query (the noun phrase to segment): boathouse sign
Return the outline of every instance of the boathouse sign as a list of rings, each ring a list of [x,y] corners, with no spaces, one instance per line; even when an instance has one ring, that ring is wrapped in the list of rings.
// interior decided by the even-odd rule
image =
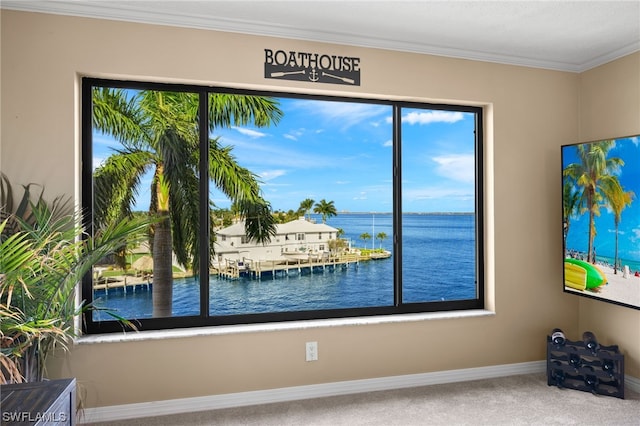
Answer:
[[[291,51],[265,49],[264,72],[264,78],[285,80],[308,81],[315,83],[324,83],[360,86],[360,58],[354,57]]]

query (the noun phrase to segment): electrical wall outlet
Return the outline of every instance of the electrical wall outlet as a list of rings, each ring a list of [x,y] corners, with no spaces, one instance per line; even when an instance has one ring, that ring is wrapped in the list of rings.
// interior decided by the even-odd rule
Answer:
[[[318,343],[314,341],[315,342],[306,342],[306,360],[307,362],[312,361],[317,361],[318,359]]]

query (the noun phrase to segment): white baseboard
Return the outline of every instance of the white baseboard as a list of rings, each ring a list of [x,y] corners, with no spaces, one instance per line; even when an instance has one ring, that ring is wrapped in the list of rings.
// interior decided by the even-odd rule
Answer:
[[[210,410],[324,397],[394,389],[494,378],[520,374],[541,373],[546,371],[546,361],[529,362],[474,368],[408,375],[339,382],[237,393],[129,404],[85,409],[79,423],[104,422]],[[624,381],[628,388],[640,393],[640,379],[626,376]]]
[[[630,376],[625,376],[625,388],[627,388],[635,392],[636,392],[640,393],[640,379]]]

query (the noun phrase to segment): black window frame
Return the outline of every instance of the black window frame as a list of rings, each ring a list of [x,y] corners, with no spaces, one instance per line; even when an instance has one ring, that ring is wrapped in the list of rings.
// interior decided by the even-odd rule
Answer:
[[[81,155],[82,203],[85,230],[90,234],[92,230],[93,181],[92,92],[93,87],[104,87],[143,90],[158,90],[195,93],[200,95],[200,111],[207,111],[209,92],[233,94],[366,103],[391,106],[393,113],[393,218],[394,306],[286,312],[259,313],[224,316],[210,316],[209,311],[209,272],[204,261],[200,271],[200,315],[156,318],[130,319],[140,331],[210,326],[269,323],[303,320],[315,320],[452,311],[476,310],[485,308],[485,292],[484,183],[484,121],[483,108],[479,106],[405,101],[337,96],[237,89],[226,87],[105,79],[89,77],[83,77],[81,92],[81,121],[82,151]],[[475,114],[475,229],[476,277],[476,295],[475,299],[412,303],[402,302],[402,141],[401,128],[402,108],[413,108],[471,113]],[[201,165],[201,171],[207,179],[201,179],[201,194],[207,194],[200,204],[201,229],[206,230],[201,237],[201,256],[206,257],[209,234],[207,163]],[[82,323],[83,334],[122,332],[124,327],[117,321],[95,321],[89,311]],[[93,302],[93,291],[92,274],[88,274],[81,283],[82,299],[89,303]],[[200,123],[201,149],[206,149],[208,122],[205,113]]]

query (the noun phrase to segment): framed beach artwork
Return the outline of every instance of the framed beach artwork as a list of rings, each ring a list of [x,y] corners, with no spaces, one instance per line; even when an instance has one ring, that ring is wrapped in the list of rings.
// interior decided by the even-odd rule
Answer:
[[[562,176],[564,292],[579,295],[640,310],[640,136],[630,136],[562,146]]]

